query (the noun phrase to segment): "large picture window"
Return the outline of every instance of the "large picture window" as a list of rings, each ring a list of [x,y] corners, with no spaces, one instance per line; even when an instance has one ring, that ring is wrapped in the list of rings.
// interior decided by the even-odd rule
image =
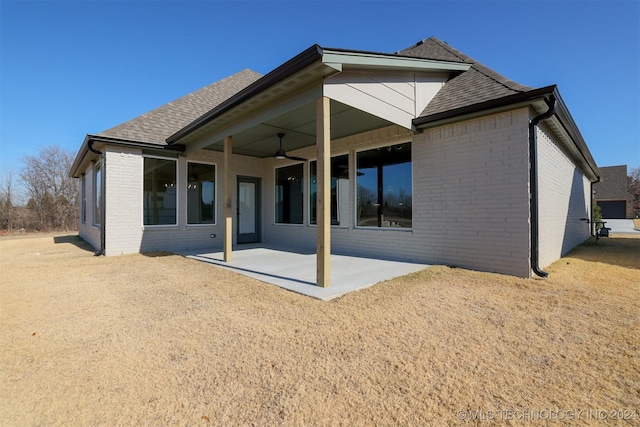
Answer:
[[[215,224],[215,166],[211,165],[194,163],[188,163],[187,182],[187,224]]]
[[[176,160],[144,157],[144,182],[143,189],[144,193],[143,220],[144,225],[177,225],[177,211]]]
[[[376,149],[359,152],[357,156],[357,225],[367,227],[412,228],[412,177],[411,146],[410,142]]]
[[[330,180],[331,184],[330,193],[330,199],[331,203],[330,208],[332,225],[340,225],[341,221],[346,219],[349,203],[349,178],[348,155],[343,155],[331,158],[331,175]],[[317,224],[317,161],[312,161],[310,165],[310,198],[309,202],[310,208],[310,224]]]
[[[275,172],[275,189],[276,223],[291,224],[303,224],[303,163],[294,165],[278,168]]]
[[[94,184],[93,188],[94,204],[94,225],[101,225],[102,207],[102,177],[101,166],[98,162],[94,167]]]

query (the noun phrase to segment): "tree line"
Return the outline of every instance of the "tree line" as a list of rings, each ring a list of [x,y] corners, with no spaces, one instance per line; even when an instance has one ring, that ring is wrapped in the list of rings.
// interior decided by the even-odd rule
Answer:
[[[74,154],[55,145],[41,148],[36,156],[24,156],[23,165],[18,175],[6,170],[0,178],[0,230],[11,233],[20,231],[39,232],[62,230],[67,231],[77,229],[78,219],[78,182],[73,178],[69,177],[69,172],[74,159]]]

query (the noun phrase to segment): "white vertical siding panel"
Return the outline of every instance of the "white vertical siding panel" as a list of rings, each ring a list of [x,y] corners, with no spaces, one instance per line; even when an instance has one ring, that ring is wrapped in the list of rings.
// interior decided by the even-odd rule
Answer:
[[[325,79],[324,94],[332,99],[390,121],[408,129],[412,128],[412,121],[424,108],[441,88],[443,77],[441,73],[428,73],[416,74],[412,72],[390,72],[385,74],[375,73],[370,73],[364,70],[358,71],[346,71]]]

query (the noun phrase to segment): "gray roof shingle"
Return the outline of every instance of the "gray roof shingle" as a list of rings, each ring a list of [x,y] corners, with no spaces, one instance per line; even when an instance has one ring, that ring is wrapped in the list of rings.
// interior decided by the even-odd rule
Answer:
[[[208,112],[235,94],[259,79],[263,75],[248,69],[246,69],[237,73],[211,84],[114,127],[99,133],[95,136],[110,137],[130,141],[166,145],[166,139],[176,132]]]
[[[504,97],[533,90],[533,88],[515,82],[490,69],[461,52],[453,48],[435,37],[431,37],[397,53],[398,55],[448,61],[456,61],[472,64],[471,68],[450,79],[419,116],[423,117]]]
[[[246,69],[184,96],[114,127],[99,133],[95,136],[111,137],[128,141],[156,144],[162,146],[167,145],[166,139],[204,115],[228,99],[259,79],[262,74]],[[396,55],[473,64],[470,69],[451,78],[438,93],[419,116],[424,117],[528,91],[533,89],[510,80],[436,38],[432,37],[396,53]]]
[[[594,184],[593,188],[595,192],[595,196],[596,200],[620,199],[622,200],[631,198],[633,196],[628,191],[627,165],[617,165],[619,166],[600,167],[601,177],[601,181]]]

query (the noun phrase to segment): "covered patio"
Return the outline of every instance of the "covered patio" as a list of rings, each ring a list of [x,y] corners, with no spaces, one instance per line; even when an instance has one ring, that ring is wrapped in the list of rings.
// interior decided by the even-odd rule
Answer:
[[[416,270],[400,268],[402,264],[335,256],[331,252],[331,166],[332,142],[338,139],[395,126],[403,128],[408,139],[412,136],[412,121],[436,94],[450,74],[467,70],[471,66],[465,63],[362,52],[327,49],[314,45],[239,92],[167,139],[167,144],[185,146],[184,157],[203,151],[223,153],[223,249],[221,253],[198,255],[198,259],[213,260],[217,264],[260,275],[260,280],[268,281],[278,279],[276,284],[294,290],[302,286],[305,294],[326,299]],[[270,218],[276,206],[268,208],[266,215],[261,209],[260,180],[271,176],[255,172],[267,164],[275,159],[283,166],[310,161],[316,162],[315,231],[315,253],[303,254],[261,247],[235,247],[236,243],[274,243],[274,233],[267,237],[265,229],[288,224],[308,224],[308,219]],[[238,171],[239,157],[265,160],[250,171],[253,182],[241,181],[248,175]],[[351,165],[342,170],[350,183],[355,183],[355,151],[350,149]],[[315,148],[304,158],[298,157],[296,150]],[[261,259],[268,260],[269,270],[260,271]],[[284,204],[293,199],[284,190],[281,195]],[[307,291],[308,285],[333,289]],[[346,274],[355,278],[362,275],[362,280],[346,280]],[[303,179],[291,175],[290,180],[302,183]],[[286,274],[276,267],[280,262]],[[350,203],[355,211],[355,196]],[[389,104],[388,97],[398,102]],[[277,189],[265,194],[276,194]]]
[[[339,297],[349,292],[365,289],[378,283],[428,268],[428,264],[411,263],[334,254],[330,254],[331,268],[330,277],[331,287],[321,287],[316,285],[316,252],[302,249],[282,246],[258,244],[244,244],[233,248],[234,254],[232,261],[225,262],[224,252],[184,252],[180,254],[188,258],[208,263],[301,294],[326,301]]]

